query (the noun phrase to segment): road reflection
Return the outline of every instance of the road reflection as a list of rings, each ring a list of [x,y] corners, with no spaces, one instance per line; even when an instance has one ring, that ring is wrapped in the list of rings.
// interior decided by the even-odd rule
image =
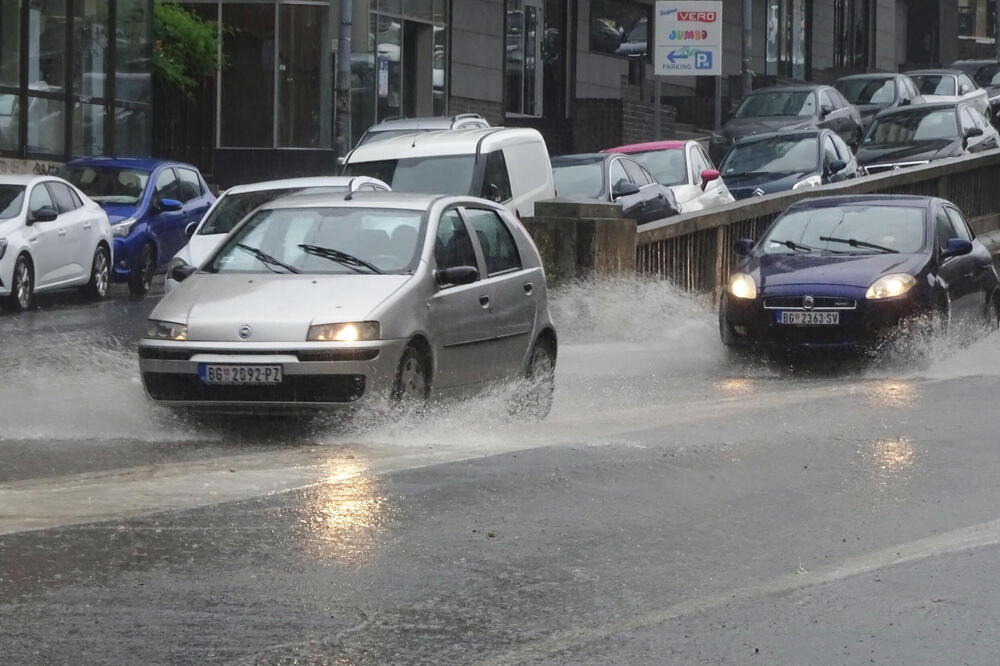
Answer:
[[[919,394],[914,384],[906,381],[885,381],[874,384],[868,391],[869,395],[877,405],[889,407],[907,407],[912,406]]]

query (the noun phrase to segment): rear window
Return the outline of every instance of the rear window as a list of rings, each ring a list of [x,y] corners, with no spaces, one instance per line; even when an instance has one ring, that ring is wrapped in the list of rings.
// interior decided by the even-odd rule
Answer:
[[[15,217],[20,213],[23,203],[25,192],[25,187],[17,185],[0,185],[0,219],[9,219]]]
[[[592,163],[558,166],[553,166],[553,174],[556,190],[561,197],[599,198],[604,190],[603,171],[603,162],[596,162]]]

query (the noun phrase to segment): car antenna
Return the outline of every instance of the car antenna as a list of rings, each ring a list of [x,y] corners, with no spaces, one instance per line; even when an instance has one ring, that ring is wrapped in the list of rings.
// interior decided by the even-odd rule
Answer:
[[[352,191],[353,183],[356,178],[351,178],[348,183],[347,187],[347,191],[344,200],[347,201],[351,201],[353,197],[352,196],[353,192]]]

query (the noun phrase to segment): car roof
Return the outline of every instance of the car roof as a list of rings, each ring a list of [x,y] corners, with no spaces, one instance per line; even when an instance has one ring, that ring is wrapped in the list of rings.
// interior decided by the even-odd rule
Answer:
[[[750,94],[763,94],[776,92],[797,91],[814,91],[823,88],[827,88],[831,86],[817,84],[802,83],[804,84],[780,86],[755,89]]]
[[[847,80],[860,80],[867,79],[876,80],[893,78],[903,75],[899,73],[889,72],[869,72],[867,73],[853,74],[844,76],[837,79],[838,81]]]
[[[85,157],[72,160],[66,164],[67,167],[82,166],[119,168],[128,168],[140,170],[151,170],[164,165],[181,166],[197,170],[193,165],[178,161],[153,158],[132,158],[110,157]]]
[[[254,192],[297,187],[305,188],[316,187],[342,187],[346,189],[354,180],[356,184],[371,182],[389,187],[385,183],[375,178],[364,176],[317,176],[264,181],[237,185],[227,189],[224,194],[240,194],[250,192]]]
[[[586,153],[563,155],[552,157],[550,161],[553,168],[565,166],[601,163],[612,158],[612,153],[608,152],[600,152],[598,153]]]
[[[916,195],[882,194],[852,194],[850,195],[841,195],[814,197],[800,200],[790,206],[787,210],[803,208],[823,208],[854,204],[883,205],[906,207],[912,207],[916,204],[921,207],[930,207],[936,203],[945,203],[945,200],[935,197]]]
[[[665,140],[625,145],[605,149],[601,152],[610,153],[627,153],[661,150],[672,150],[683,149],[688,143],[688,141],[680,140]]]
[[[451,197],[447,195],[394,192],[355,192],[348,197],[346,193],[331,193],[327,192],[315,193],[305,192],[292,194],[273,200],[262,205],[261,209],[326,207],[356,207],[425,210],[429,208],[438,200],[451,198],[466,201],[471,197]]]
[[[490,152],[504,145],[515,143],[545,142],[538,130],[527,128],[514,128],[492,127],[412,133],[364,144],[355,148],[349,156],[347,162],[352,163],[418,157],[460,155],[473,155],[479,152]]]
[[[946,68],[933,68],[929,69],[910,70],[903,73],[909,76],[924,75],[949,75],[956,76],[967,73],[960,69]]]
[[[467,113],[448,116],[436,116],[387,118],[372,126],[367,131],[372,132],[406,129],[410,128],[417,129],[450,129],[455,122],[481,121],[487,128],[489,124],[481,115],[473,113]]]

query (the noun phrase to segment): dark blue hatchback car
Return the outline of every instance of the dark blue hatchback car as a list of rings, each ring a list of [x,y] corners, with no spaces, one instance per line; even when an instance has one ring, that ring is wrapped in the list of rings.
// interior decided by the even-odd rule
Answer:
[[[812,348],[872,348],[897,330],[900,322],[919,316],[972,329],[985,325],[995,329],[1000,321],[1000,281],[988,250],[975,237],[961,212],[952,203],[938,198],[896,195],[858,195],[807,199],[794,204],[775,220],[759,242],[739,240],[736,251],[744,256],[729,280],[721,299],[719,323],[722,342],[730,347]]]
[[[163,268],[170,259],[188,240],[184,230],[188,224],[199,221],[215,199],[197,168],[188,164],[155,159],[129,158],[80,158],[67,163],[60,171],[60,175],[73,183],[104,208],[112,225],[114,240],[112,278],[117,281],[127,281],[131,294],[142,295],[149,291],[154,273]]]

